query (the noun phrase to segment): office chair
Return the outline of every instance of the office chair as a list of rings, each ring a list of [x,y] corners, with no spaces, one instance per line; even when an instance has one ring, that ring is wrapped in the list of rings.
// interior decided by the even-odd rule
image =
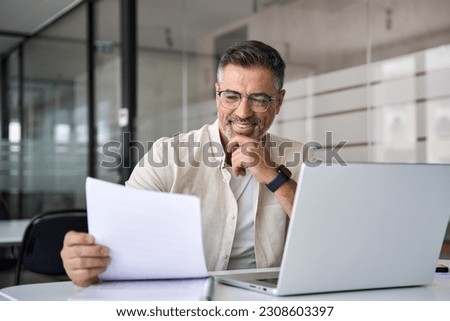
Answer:
[[[10,218],[10,214],[8,209],[6,205],[0,197],[0,220],[9,220]]]
[[[16,267],[15,281],[15,285],[20,284],[21,273],[23,268],[29,271],[42,274],[54,276],[67,276],[60,255],[63,244],[65,234],[71,230],[82,232],[87,232],[87,213],[85,209],[66,209],[64,210],[57,210],[44,212],[37,215],[33,218],[25,230],[21,248]]]
[[[15,249],[12,245],[12,247],[2,248],[0,248],[0,271],[7,271],[11,270],[15,265],[16,267],[16,256]],[[0,220],[10,220],[10,213],[8,208],[1,197],[0,198]]]

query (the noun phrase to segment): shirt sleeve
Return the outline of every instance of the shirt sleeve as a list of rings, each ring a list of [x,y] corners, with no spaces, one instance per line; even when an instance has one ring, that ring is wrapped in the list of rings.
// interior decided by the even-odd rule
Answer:
[[[156,191],[166,192],[170,191],[170,185],[171,177],[169,148],[170,142],[166,139],[160,139],[155,142],[151,148],[139,161],[134,168],[129,178],[124,184],[128,187]]]

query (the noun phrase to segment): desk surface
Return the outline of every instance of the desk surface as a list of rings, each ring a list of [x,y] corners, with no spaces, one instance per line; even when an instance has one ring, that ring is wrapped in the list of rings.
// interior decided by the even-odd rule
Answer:
[[[26,219],[22,220],[0,220],[0,247],[17,246],[21,244],[24,232],[26,228],[30,221],[30,219]]]
[[[69,281],[63,282],[33,284],[8,287],[0,290],[0,300],[49,301],[76,300],[116,300],[120,301],[167,300],[171,301],[200,299],[205,280],[182,280],[180,281],[146,281],[124,282],[107,282],[91,286],[87,288],[79,288]],[[370,290],[295,296],[277,297],[216,283],[212,299],[218,301],[236,300],[251,301],[281,300],[286,301],[292,300],[317,301],[408,301],[450,301],[450,273],[436,273],[433,281],[429,286]],[[450,266],[450,260],[441,260],[440,262]]]

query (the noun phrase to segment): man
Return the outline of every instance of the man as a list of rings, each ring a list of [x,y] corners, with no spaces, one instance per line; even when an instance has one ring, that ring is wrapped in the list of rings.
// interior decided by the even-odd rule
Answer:
[[[221,58],[217,72],[216,93],[217,121],[213,124],[204,126],[198,130],[158,140],[135,168],[126,185],[135,188],[196,195],[201,199],[202,221],[202,232],[207,270],[216,270],[280,266],[287,227],[292,208],[301,159],[302,144],[267,133],[281,107],[286,92],[283,88],[285,64],[277,51],[264,43],[256,41],[246,41],[229,48]],[[68,232],[61,253],[66,271],[74,283],[80,286],[87,286],[97,281],[99,274],[105,271],[110,261],[108,247],[95,243],[94,236],[83,233]]]

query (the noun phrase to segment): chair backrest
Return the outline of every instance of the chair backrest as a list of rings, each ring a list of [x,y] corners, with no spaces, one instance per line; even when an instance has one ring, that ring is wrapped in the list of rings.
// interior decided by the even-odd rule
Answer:
[[[10,218],[10,214],[8,209],[6,205],[0,197],[0,220],[9,220]]]
[[[87,213],[85,209],[66,209],[64,210],[49,211],[40,214],[34,217],[29,224],[24,233],[20,254],[17,263],[15,281],[16,285],[20,283],[20,276],[22,268],[26,269],[33,272],[50,275],[66,275],[60,254],[63,244],[65,234],[71,230],[82,232],[87,232]]]

